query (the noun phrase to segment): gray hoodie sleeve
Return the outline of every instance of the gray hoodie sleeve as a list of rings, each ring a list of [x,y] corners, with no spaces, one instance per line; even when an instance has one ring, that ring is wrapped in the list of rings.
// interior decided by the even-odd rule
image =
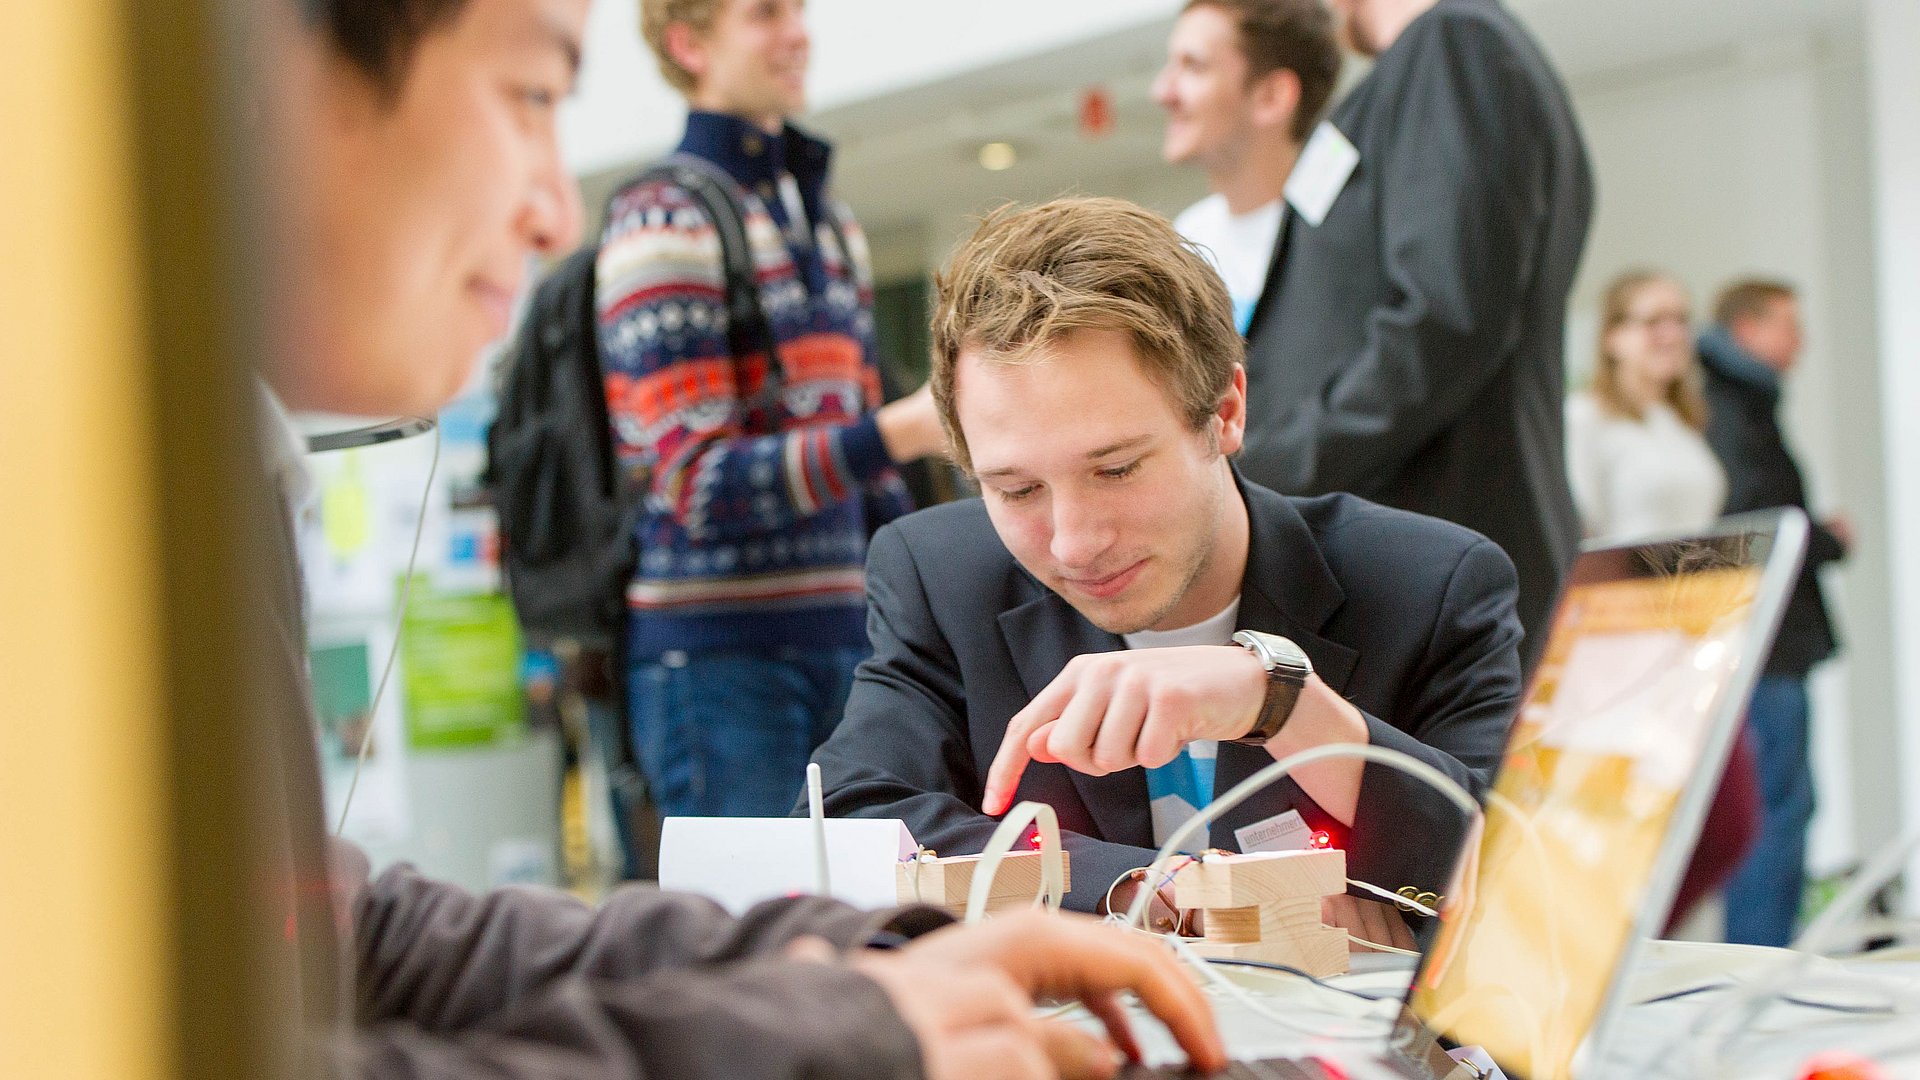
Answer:
[[[842,966],[784,960],[782,950],[799,937],[820,937],[842,951],[891,937],[913,937],[947,921],[931,908],[869,913],[813,896],[767,902],[736,919],[706,899],[637,886],[623,887],[595,908],[554,890],[512,888],[477,896],[399,866],[354,890],[352,904],[356,1010],[354,1025],[319,1048],[323,1074],[343,1077],[508,1077],[742,1078],[921,1077],[918,1043],[876,983]]]

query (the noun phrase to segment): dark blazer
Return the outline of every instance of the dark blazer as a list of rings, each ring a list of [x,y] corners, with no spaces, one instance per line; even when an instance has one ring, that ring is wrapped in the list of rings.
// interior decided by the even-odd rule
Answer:
[[[981,501],[973,498],[912,514],[876,533],[868,558],[869,633],[875,654],[859,669],[842,724],[817,752],[830,815],[902,818],[920,843],[949,855],[981,851],[998,822],[980,812],[983,780],[1011,718],[1077,654],[1124,649],[1123,640],[1096,627],[1019,566],[997,537]],[[1474,789],[1488,780],[1521,692],[1512,565],[1494,545],[1463,528],[1341,495],[1301,501],[1244,483],[1252,539],[1239,612],[1240,627],[1288,635],[1306,650],[1322,678],[1366,713],[1371,742],[1413,754]],[[1232,850],[1235,829],[1292,809],[1347,841],[1349,876],[1386,887],[1443,891],[1463,832],[1457,809],[1420,782],[1385,767],[1367,765],[1351,835],[1289,780],[1281,780],[1212,824],[1212,843]],[[1016,798],[1047,803],[1057,812],[1072,861],[1068,907],[1091,911],[1118,874],[1151,861],[1153,840],[1144,770],[1136,768],[1095,778],[1057,764],[1033,763],[1022,778]],[[1222,743],[1216,767],[1216,795],[1274,760],[1261,748]]]
[[[1701,355],[1709,413],[1707,439],[1727,474],[1729,488],[1725,511],[1730,514],[1755,509],[1790,506],[1809,512],[1804,482],[1777,420],[1778,390],[1746,381],[1725,370],[1703,349]],[[1824,598],[1818,572],[1822,566],[1845,559],[1847,548],[1830,530],[1818,524],[1811,524],[1806,559],[1785,612],[1764,673],[1804,678],[1812,668],[1838,651],[1837,636]]]
[[[1566,302],[1586,237],[1594,193],[1586,152],[1564,89],[1536,43],[1495,0],[1442,0],[1405,30],[1328,119],[1358,149],[1360,161],[1317,228],[1288,206],[1273,267],[1249,328],[1247,441],[1239,462],[1249,479],[1292,495],[1342,491],[1463,524],[1495,540],[1517,565],[1526,654],[1534,653],[1581,535],[1563,464],[1563,339]]]

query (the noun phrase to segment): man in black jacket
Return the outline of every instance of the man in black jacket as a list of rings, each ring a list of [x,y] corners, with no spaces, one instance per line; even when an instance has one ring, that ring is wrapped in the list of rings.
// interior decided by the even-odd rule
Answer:
[[[920,842],[951,853],[977,852],[1017,798],[1054,807],[1074,861],[1069,904],[1088,911],[1219,793],[1281,757],[1334,742],[1399,749],[1473,789],[1490,777],[1521,690],[1512,564],[1490,541],[1461,527],[1341,495],[1291,499],[1240,478],[1230,464],[1248,420],[1239,339],[1224,284],[1163,219],[1116,199],[1067,200],[990,217],[939,279],[932,385],[959,462],[980,480],[983,497],[915,513],[880,530],[871,546],[867,573],[873,657],[860,668],[842,725],[819,751],[830,813],[903,818]],[[1347,851],[1349,877],[1392,891],[1444,892],[1466,826],[1453,804],[1405,774],[1348,758],[1313,763],[1214,821],[1184,850],[1299,848],[1317,830]],[[1333,898],[1323,917],[1372,942],[1408,945],[1407,928],[1389,908],[1356,895]]]
[[[1084,1031],[1031,1016],[1034,995],[1083,997],[1131,1049],[1114,993],[1130,989],[1169,1021],[1203,1069],[1225,1064],[1199,991],[1157,945],[1088,922],[1034,914],[979,927],[940,928],[947,918],[926,908],[867,914],[818,896],[771,901],[736,919],[702,898],[628,886],[593,908],[555,890],[508,889],[477,896],[400,866],[373,876],[363,855],[324,834],[306,673],[302,607],[287,515],[267,509],[254,608],[264,642],[260,676],[280,704],[260,733],[269,744],[260,827],[274,855],[259,906],[272,914],[275,948],[262,983],[297,1021],[282,1051],[321,1075],[370,1078],[662,1078],[1104,1076],[1114,1071],[1112,1046]],[[558,252],[579,239],[579,200],[555,144],[556,109],[575,81],[588,0],[305,0],[269,6],[274,36],[268,64],[274,172],[274,344],[262,381],[266,475],[290,504],[301,486],[299,445],[283,427],[279,408],[431,415],[467,380],[480,347],[503,332],[530,254]]]
[[[1839,516],[1812,527],[1806,560],[1748,712],[1762,788],[1764,812],[1759,840],[1728,886],[1727,939],[1732,942],[1784,946],[1792,939],[1802,891],[1807,829],[1814,810],[1813,778],[1809,758],[1809,701],[1806,682],[1811,669],[1837,652],[1836,635],[1820,588],[1819,568],[1844,559],[1853,543],[1850,525]],[[1710,415],[1707,437],[1728,476],[1727,513],[1787,505],[1808,510],[1804,481],[1777,420],[1783,378],[1794,366],[1803,345],[1798,305],[1792,288],[1779,282],[1751,279],[1733,283],[1720,294],[1715,311],[1716,324],[1698,342]]]
[[[1562,357],[1566,300],[1583,248],[1594,198],[1588,160],[1567,94],[1542,50],[1498,0],[1329,0],[1349,45],[1376,63],[1310,137],[1288,181],[1286,219],[1266,288],[1248,329],[1248,433],[1241,465],[1248,479],[1291,495],[1341,491],[1460,523],[1489,537],[1511,556],[1519,575],[1524,657],[1533,658],[1580,534],[1564,466]]]

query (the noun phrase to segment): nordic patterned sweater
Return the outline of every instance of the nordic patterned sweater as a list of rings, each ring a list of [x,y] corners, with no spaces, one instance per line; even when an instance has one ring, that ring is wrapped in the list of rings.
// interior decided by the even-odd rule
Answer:
[[[597,263],[598,332],[616,454],[623,468],[647,477],[647,495],[637,528],[640,557],[629,591],[632,658],[650,659],[672,650],[812,648],[866,646],[863,565],[870,530],[910,507],[871,415],[881,402],[864,237],[848,212],[824,194],[828,147],[791,127],[774,137],[735,117],[695,112],[679,149],[714,162],[733,178],[758,276],[761,302],[779,352],[778,398],[770,392],[766,355],[730,356],[720,241],[714,226],[689,193],[672,183],[636,183],[613,197]],[[809,223],[834,213],[851,252],[843,252],[824,223],[807,238],[792,236],[779,176],[784,163]]]

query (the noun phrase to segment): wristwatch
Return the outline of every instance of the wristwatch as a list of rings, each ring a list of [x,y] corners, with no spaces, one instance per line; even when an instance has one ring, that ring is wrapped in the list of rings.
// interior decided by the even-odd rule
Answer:
[[[1268,676],[1265,700],[1251,730],[1245,736],[1229,741],[1249,745],[1262,745],[1279,733],[1289,718],[1313,669],[1311,661],[1303,650],[1289,638],[1257,631],[1241,630],[1232,635],[1232,642],[1244,648],[1260,661]]]

